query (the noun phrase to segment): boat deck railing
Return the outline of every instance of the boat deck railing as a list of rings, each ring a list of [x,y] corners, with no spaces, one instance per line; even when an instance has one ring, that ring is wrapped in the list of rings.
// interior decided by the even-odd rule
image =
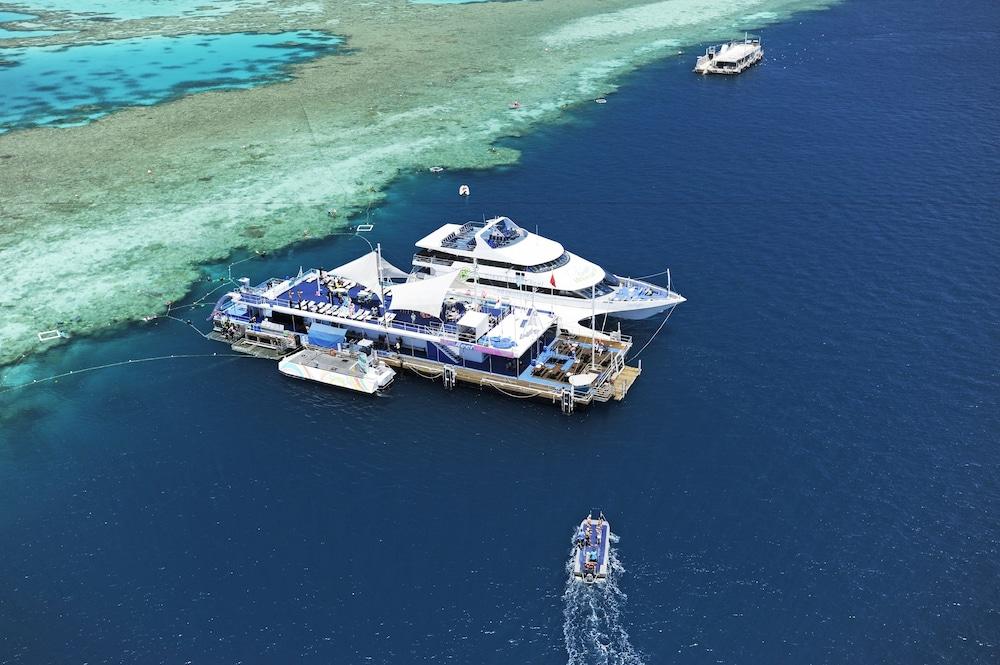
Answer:
[[[672,293],[669,290],[656,285],[627,278],[620,278],[619,286],[615,288],[612,298],[613,301],[642,301],[659,299],[667,297]]]
[[[352,319],[355,323],[379,326],[391,331],[421,334],[456,342],[476,343],[480,340],[474,335],[460,332],[456,321],[445,321],[437,322],[433,320],[407,321],[405,316],[370,313],[366,318]],[[243,290],[239,292],[239,302],[251,306],[280,307],[302,312],[302,316],[324,319],[353,318],[336,313],[337,311],[322,313],[300,308],[297,302],[282,298],[270,298],[255,292]],[[501,305],[494,300],[472,296],[468,299],[480,311],[490,314],[498,325],[508,317],[515,315],[516,308],[508,304]],[[251,323],[249,315],[239,315],[226,313],[229,319],[247,324]],[[554,317],[552,312],[539,308],[533,308],[535,312]]]

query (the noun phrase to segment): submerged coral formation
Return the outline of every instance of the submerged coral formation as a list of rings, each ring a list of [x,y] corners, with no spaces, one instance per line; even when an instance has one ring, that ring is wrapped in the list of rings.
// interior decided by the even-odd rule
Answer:
[[[731,36],[800,11],[828,6],[828,0],[669,0],[658,2],[599,0],[425,4],[397,0],[378,2],[225,2],[212,11],[192,11],[174,16],[98,17],[57,9],[72,2],[45,1],[43,8],[13,4],[4,8],[36,15],[35,24],[60,33],[0,42],[20,48],[186,33],[325,31],[341,36],[345,49],[294,66],[290,80],[245,90],[203,92],[158,105],[125,108],[82,127],[18,129],[0,136],[0,269],[5,315],[0,322],[0,363],[40,348],[36,332],[57,326],[76,335],[162,311],[166,302],[184,296],[202,263],[220,259],[237,249],[266,250],[330,232],[354,212],[380,199],[383,188],[401,173],[438,165],[481,169],[517,161],[516,151],[492,146],[498,138],[522,133],[536,123],[554,119],[567,106],[614,90],[614,78],[645,62],[672,54],[682,45]],[[332,206],[343,212],[333,221],[325,213]]]

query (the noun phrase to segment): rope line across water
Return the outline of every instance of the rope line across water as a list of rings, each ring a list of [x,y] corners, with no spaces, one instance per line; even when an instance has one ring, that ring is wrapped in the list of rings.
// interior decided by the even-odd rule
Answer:
[[[39,384],[50,382],[58,379],[90,372],[133,364],[138,364],[150,362],[174,359],[205,358],[247,358],[267,360],[263,358],[235,353],[228,354],[224,353],[213,353],[209,354],[174,354],[136,359],[132,359],[88,367],[76,370],[72,370],[40,379],[34,379],[30,382],[7,387],[0,390],[0,394]]]

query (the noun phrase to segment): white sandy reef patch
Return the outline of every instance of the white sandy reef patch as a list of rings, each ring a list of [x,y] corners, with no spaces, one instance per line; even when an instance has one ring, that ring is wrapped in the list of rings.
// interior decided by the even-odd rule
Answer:
[[[36,43],[92,41],[156,33],[258,31],[335,28],[345,40],[346,51],[295,67],[293,80],[248,90],[202,93],[158,106],[125,109],[81,128],[19,130],[0,136],[0,279],[5,316],[0,321],[0,363],[40,349],[37,331],[57,327],[73,334],[84,334],[163,311],[166,301],[183,297],[203,263],[221,259],[237,249],[268,250],[334,230],[326,210],[356,211],[380,199],[382,191],[397,175],[437,165],[479,169],[517,161],[517,152],[492,146],[498,138],[525,133],[536,123],[557,119],[567,106],[613,90],[616,78],[638,65],[672,53],[680,45],[733,36],[798,11],[826,7],[826,0],[671,0],[649,3],[620,0],[553,0],[432,5],[405,2],[275,2],[227,12],[224,23],[217,16],[85,22],[68,15],[39,13],[48,28],[75,26],[71,37],[47,37]],[[519,112],[507,108],[513,98],[523,103]]]

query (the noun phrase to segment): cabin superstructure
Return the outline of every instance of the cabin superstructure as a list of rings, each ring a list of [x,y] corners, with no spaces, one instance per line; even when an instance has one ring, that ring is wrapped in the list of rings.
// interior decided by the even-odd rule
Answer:
[[[385,262],[378,250],[333,270],[313,269],[285,279],[273,278],[253,287],[245,277],[238,288],[222,297],[212,312],[213,338],[230,343],[235,350],[279,359],[319,345],[318,339],[329,338],[329,330],[343,331],[344,345],[367,341],[377,361],[440,378],[448,389],[463,381],[521,396],[548,398],[559,403],[569,413],[578,405],[623,398],[640,370],[625,364],[632,340],[619,332],[571,331],[560,327],[558,315],[545,306],[478,293],[467,287],[457,271],[408,274]],[[310,354],[304,354],[314,366],[318,359]]]
[[[578,323],[585,318],[607,314],[622,319],[641,319],[667,312],[685,299],[672,290],[646,281],[616,276],[598,265],[564,249],[560,243],[523,229],[507,217],[499,216],[487,220],[445,225],[418,241],[412,263],[419,273],[429,275],[458,272],[460,286],[485,297],[496,297],[521,302],[532,302],[553,312],[564,329],[582,330]]]
[[[698,57],[694,70],[698,74],[714,74],[733,75],[741,73],[763,59],[763,50],[760,38],[746,34],[743,40],[733,41],[716,46],[708,47],[704,55]]]

